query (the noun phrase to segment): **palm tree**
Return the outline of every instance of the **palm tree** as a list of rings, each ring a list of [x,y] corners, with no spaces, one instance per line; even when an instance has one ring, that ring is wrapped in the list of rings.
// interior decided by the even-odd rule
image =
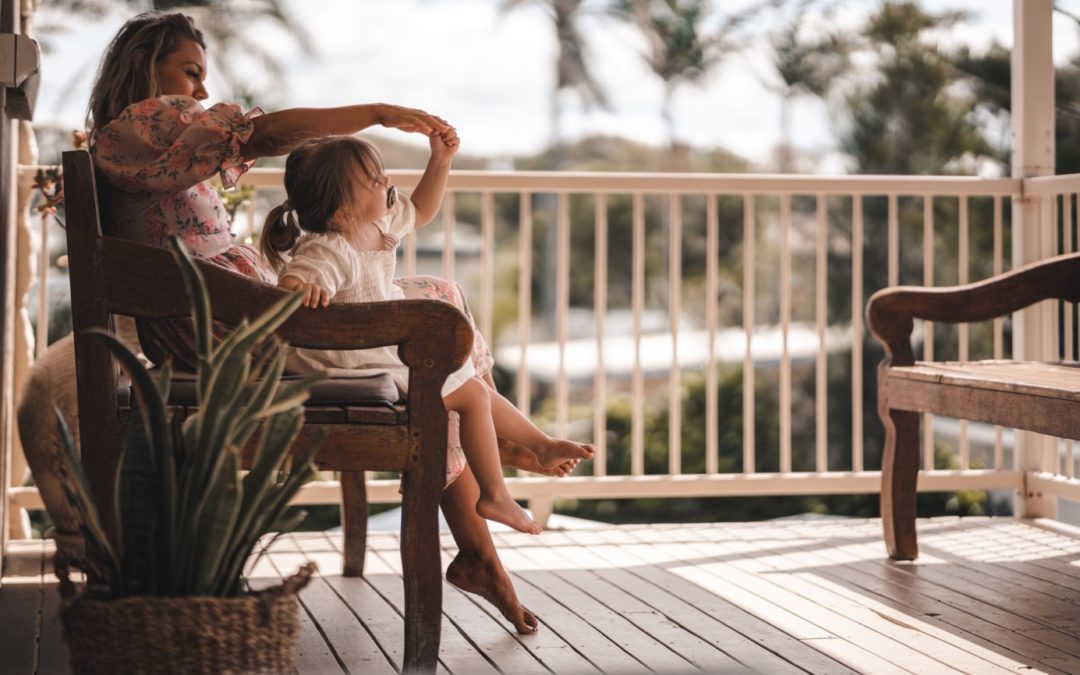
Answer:
[[[825,99],[835,80],[850,70],[851,41],[836,31],[809,41],[802,36],[806,11],[816,0],[803,0],[799,5],[792,21],[771,37],[772,57],[773,65],[780,80],[778,90],[781,97],[781,143],[779,151],[779,169],[783,174],[792,171],[791,105],[795,98],[806,95]]]
[[[563,91],[574,91],[578,93],[586,110],[597,107],[607,109],[609,105],[606,92],[593,75],[588,63],[586,44],[580,25],[580,18],[589,11],[588,0],[503,0],[499,10],[504,13],[529,5],[540,6],[548,14],[555,29],[558,47],[555,63],[555,84],[552,93],[550,115],[552,148],[557,148],[561,136],[560,129],[563,110],[561,96]]]
[[[672,150],[677,148],[673,110],[673,99],[678,88],[685,84],[699,85],[712,70],[726,57],[742,48],[744,39],[740,32],[750,20],[766,8],[778,6],[784,0],[766,0],[724,17],[716,30],[709,30],[706,26],[708,11],[712,3],[707,0],[616,0],[613,11],[616,15],[635,24],[641,31],[647,42],[647,51],[644,57],[650,69],[665,83],[661,114]]]

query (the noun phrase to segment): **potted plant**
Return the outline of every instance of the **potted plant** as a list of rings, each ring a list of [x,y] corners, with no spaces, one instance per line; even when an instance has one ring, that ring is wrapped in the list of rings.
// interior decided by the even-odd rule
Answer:
[[[131,431],[116,479],[116,521],[107,529],[98,514],[66,423],[56,415],[66,450],[60,477],[67,498],[80,517],[86,552],[81,560],[57,560],[57,571],[65,599],[62,618],[75,672],[257,672],[293,670],[298,629],[298,593],[315,570],[310,564],[279,587],[251,593],[243,574],[264,534],[292,530],[305,516],[284,517],[289,500],[315,472],[311,460],[315,447],[290,458],[289,450],[303,423],[303,404],[319,374],[283,382],[285,346],[271,334],[302,304],[300,294],[286,296],[259,316],[238,326],[214,346],[210,305],[202,276],[177,238],[169,242],[190,294],[198,355],[197,386],[198,410],[183,419],[166,408],[172,373],[167,365],[155,379],[123,344],[106,332],[99,333],[133,383]],[[88,584],[78,596],[68,577],[69,562],[87,571]],[[240,472],[241,450],[259,434],[247,474]]]

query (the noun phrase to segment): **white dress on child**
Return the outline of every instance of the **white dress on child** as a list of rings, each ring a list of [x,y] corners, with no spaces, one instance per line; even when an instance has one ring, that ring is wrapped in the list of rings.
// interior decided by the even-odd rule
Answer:
[[[405,295],[394,282],[398,245],[401,239],[415,229],[415,208],[410,199],[403,195],[387,215],[375,223],[389,245],[379,250],[358,250],[341,234],[334,232],[305,235],[295,249],[280,276],[295,276],[304,282],[317,284],[327,290],[332,303],[374,302],[404,299]],[[396,345],[360,350],[322,350],[291,348],[289,368],[300,372],[316,370],[339,369],[369,373],[389,373],[402,393],[407,392],[408,370],[397,354]],[[471,358],[460,368],[449,375],[442,389],[443,397],[455,390],[477,373]]]

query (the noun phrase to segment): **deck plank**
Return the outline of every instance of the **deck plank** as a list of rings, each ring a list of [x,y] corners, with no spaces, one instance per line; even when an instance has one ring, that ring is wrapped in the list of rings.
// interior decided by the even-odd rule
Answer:
[[[1017,519],[938,518],[918,521],[923,556],[915,563],[892,563],[885,556],[879,520],[606,526],[580,531],[550,531],[538,537],[498,532],[495,536],[502,559],[524,604],[537,612],[542,624],[539,634],[520,637],[487,601],[444,585],[443,641],[437,673],[549,673],[738,671],[745,668],[769,674],[880,672],[1074,673],[1080,671],[1080,591],[1080,541]],[[319,563],[320,573],[300,595],[303,608],[299,673],[367,672],[390,675],[401,660],[402,590],[398,535],[371,533],[366,579],[341,578],[340,533],[299,533],[279,539],[252,572],[252,587],[272,586],[309,559]],[[19,561],[0,584],[0,672],[18,674],[37,673],[71,672],[59,627],[55,579],[44,571],[44,548],[40,542],[17,542]],[[443,565],[457,552],[451,538],[442,537]]]
[[[901,611],[852,590],[834,577],[825,575],[831,565],[814,554],[812,549],[803,552],[787,550],[779,556],[755,556],[756,561],[777,572],[788,571],[798,582],[791,585],[799,595],[847,616],[867,627],[902,643],[914,650],[964,672],[1005,673],[1010,670],[999,665],[1000,655],[986,650],[972,650],[971,644],[953,639],[948,632],[910,613]],[[1025,666],[1016,662],[1016,670]]]
[[[535,634],[517,637],[524,648],[530,651],[540,665],[554,673],[596,673],[600,672],[592,662],[557,630],[553,630],[553,626],[545,624],[542,617],[538,616],[541,626]],[[446,587],[451,597],[461,596],[461,600],[471,602],[497,624],[502,625],[511,635],[516,635],[516,631],[494,606],[478,596],[461,591],[447,582]],[[449,546],[442,549],[443,572],[457,553],[456,547]],[[525,607],[531,607],[523,594],[523,584],[515,582],[515,589],[518,593],[519,599]],[[565,608],[559,613],[562,618],[567,616]],[[503,559],[504,568],[508,562]],[[529,599],[536,597],[530,594]]]
[[[523,572],[536,567],[519,549],[510,547],[500,549],[500,558],[513,579],[521,603],[536,614],[541,623],[540,633],[552,633],[580,655],[583,664],[580,670],[557,670],[554,672],[614,672],[635,675],[652,672],[593,625],[577,614],[576,608],[562,598],[551,595],[547,587],[530,580]]]
[[[661,625],[651,613],[645,612],[633,616],[614,608],[624,599],[620,596],[599,598],[591,592],[590,586],[598,578],[583,573],[561,555],[553,544],[556,533],[549,532],[544,537],[543,545],[523,546],[518,549],[539,569],[518,572],[535,586],[544,588],[550,596],[564,602],[585,621],[595,626],[637,661],[657,672],[682,672],[694,667],[685,654],[679,653],[675,647],[665,642],[664,638],[676,639],[670,626]],[[507,534],[502,536],[501,541],[512,541]]]
[[[13,542],[8,551],[8,569],[0,585],[0,652],[2,659],[0,671],[14,673],[34,673],[37,665],[38,625],[43,603],[42,570],[43,543],[39,540]]]
[[[296,670],[300,673],[318,673],[319,675],[345,672],[332,645],[328,643],[322,632],[309,607],[310,585],[300,591],[301,610],[300,615],[300,629],[297,650]],[[270,556],[270,561],[282,580],[293,573],[307,561],[301,552],[277,547]],[[283,545],[289,543],[286,537],[278,541]]]
[[[704,592],[702,588],[671,572],[666,558],[650,564],[648,552],[635,547],[633,538],[617,537],[618,543],[594,545],[589,549],[599,556],[613,562],[630,558],[635,561],[632,567],[615,571],[613,579],[642,599],[665,613],[686,629],[708,640],[740,662],[762,673],[802,673],[804,668],[811,672],[854,673],[850,669],[720,597]],[[597,534],[582,531],[581,539],[593,539]]]
[[[963,640],[1001,654],[999,661],[1019,662],[1018,671],[1031,667],[1041,667],[1066,672],[1080,672],[1080,661],[1058,650],[1015,631],[1000,627],[979,613],[949,604],[942,599],[949,591],[921,583],[903,571],[905,565],[889,563],[881,559],[876,545],[856,544],[844,546],[818,547],[816,551],[832,569],[826,569],[826,573],[909,611],[953,633]]]
[[[321,533],[314,533],[316,537],[293,536],[292,540],[307,561],[315,562],[319,568],[319,575],[311,582],[302,595],[305,607],[334,651],[346,671],[369,673],[376,675],[393,675],[397,670],[362,623],[349,609],[348,605],[330,584],[328,577],[341,576],[343,564],[342,556],[330,548],[330,544]]]
[[[687,629],[687,624],[680,623],[668,614],[640,598],[636,588],[627,583],[631,578],[620,567],[636,565],[636,561],[613,551],[616,560],[612,563],[599,556],[589,547],[578,542],[572,533],[560,533],[560,539],[552,548],[575,569],[559,573],[583,590],[615,611],[625,615],[642,630],[667,645],[697,668],[707,672],[737,670],[742,664],[722,649],[715,642]],[[656,592],[650,597],[658,603],[663,595],[663,602],[667,604],[670,596]]]
[[[845,614],[807,600],[795,588],[799,585],[783,573],[764,574],[760,563],[755,560],[752,544],[742,541],[720,541],[685,544],[677,543],[684,537],[680,529],[664,529],[657,533],[664,538],[665,548],[673,547],[688,559],[696,559],[695,568],[696,572],[723,578],[742,587],[762,601],[781,604],[827,632],[829,637],[842,639],[848,646],[833,642],[825,646],[830,649],[840,648],[843,652],[831,655],[857,670],[878,673],[891,672],[953,672],[949,665],[909,648],[903,641],[869,628],[853,620]]]
[[[510,631],[501,616],[496,619],[484,611],[457,589],[444,582],[443,591],[443,602],[444,616],[454,628],[448,629],[444,626],[444,631],[472,646],[491,663],[504,672],[523,673],[542,673],[547,672],[530,651],[521,644],[533,636],[524,636],[520,638]],[[395,574],[401,575],[401,556],[389,554],[385,551],[376,551],[374,556],[381,557]],[[471,664],[467,670],[449,668],[455,672],[476,672]],[[449,649],[447,657],[461,649]]]

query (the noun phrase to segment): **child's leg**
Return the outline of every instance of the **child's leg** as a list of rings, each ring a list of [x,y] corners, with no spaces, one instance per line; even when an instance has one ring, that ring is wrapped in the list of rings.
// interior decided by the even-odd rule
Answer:
[[[497,435],[512,442],[530,449],[536,454],[540,466],[546,469],[552,469],[566,462],[591,458],[595,451],[591,445],[577,443],[572,441],[552,438],[537,427],[534,423],[497,391],[490,391],[491,415]]]
[[[467,460],[480,488],[480,496],[476,505],[476,512],[485,518],[499,522],[525,533],[537,534],[542,530],[512,498],[503,479],[496,434],[491,415],[491,400],[488,388],[477,379],[472,378],[443,398],[447,408],[458,413],[460,417],[460,438]]]

